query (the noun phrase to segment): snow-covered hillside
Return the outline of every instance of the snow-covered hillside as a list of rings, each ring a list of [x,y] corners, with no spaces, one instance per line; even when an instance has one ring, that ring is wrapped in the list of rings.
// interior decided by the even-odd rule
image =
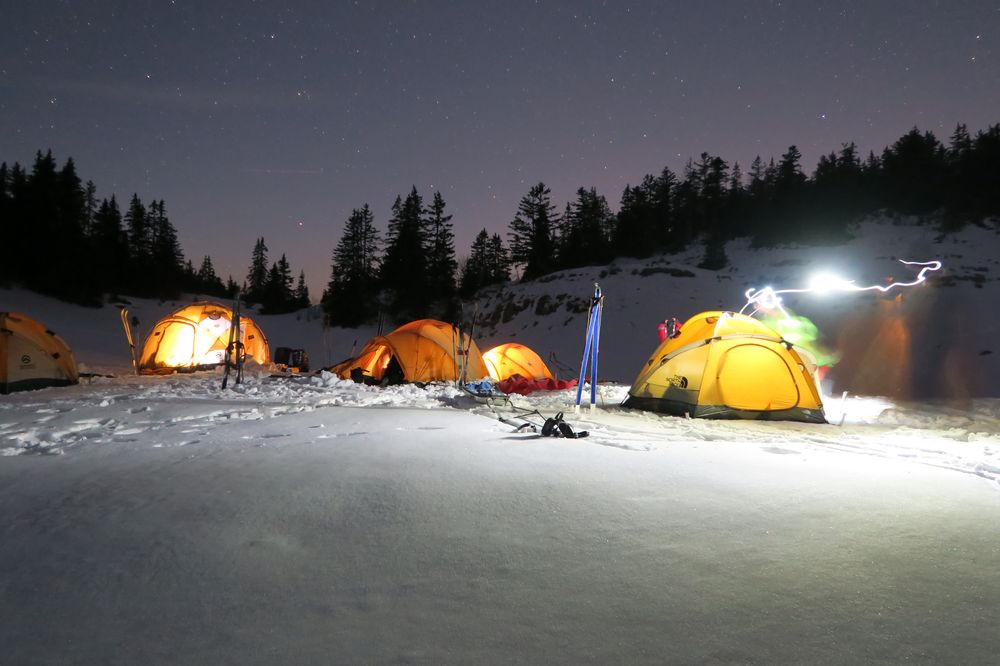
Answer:
[[[830,371],[827,391],[957,401],[977,396],[1000,397],[1000,316],[995,305],[1000,299],[1000,228],[972,227],[941,241],[933,228],[882,221],[858,226],[851,241],[835,246],[752,250],[745,241],[729,243],[726,250],[730,265],[719,272],[696,268],[704,251],[699,247],[683,254],[643,260],[621,260],[609,266],[570,270],[529,283],[508,286],[490,293],[480,305],[483,321],[478,338],[482,347],[512,339],[536,348],[546,360],[553,351],[566,365],[579,366],[587,306],[595,282],[599,282],[605,297],[601,352],[601,377],[629,384],[657,344],[656,325],[668,317],[687,318],[704,310],[741,310],[747,289],[770,286],[776,289],[805,287],[814,273],[826,271],[863,285],[911,281],[918,271],[900,264],[898,260],[941,260],[945,266],[923,285],[882,295],[865,292],[787,295],[784,304],[817,324],[825,347],[839,352],[840,360]]]
[[[491,408],[449,385],[367,387],[325,374],[288,377],[249,367],[245,382],[222,392],[219,371],[154,377],[132,376],[117,308],[83,309],[19,290],[0,291],[0,308],[33,315],[66,338],[85,369],[101,374],[74,386],[0,396],[0,571],[0,638],[6,663],[607,663],[800,664],[991,663],[1000,649],[1000,399],[996,399],[995,231],[974,228],[942,246],[923,230],[873,225],[846,247],[762,252],[728,247],[732,268],[715,275],[692,267],[698,254],[574,271],[537,283],[510,286],[483,299],[479,345],[518,339],[573,366],[583,346],[584,305],[597,278],[607,294],[601,377],[598,409],[573,414],[573,390],[533,395]],[[852,279],[878,281],[900,268],[893,258],[944,260],[945,271],[896,300],[859,294],[787,305],[813,318],[842,355],[825,400],[829,424],[692,420],[619,408],[634,373],[656,344],[656,322],[717,307],[739,309],[748,286],[798,286],[807,268],[826,267]],[[305,313],[255,318],[275,346],[304,347],[317,367],[341,359],[373,332],[322,328],[318,316]],[[554,439],[513,427],[561,412],[584,439]],[[143,330],[180,304],[136,301],[129,305]],[[937,391],[912,388],[939,373]],[[864,386],[903,387],[896,396]]]

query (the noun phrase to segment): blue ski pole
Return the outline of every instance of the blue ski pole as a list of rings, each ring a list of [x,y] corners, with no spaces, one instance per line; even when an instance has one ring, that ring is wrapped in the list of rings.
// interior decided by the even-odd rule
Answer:
[[[580,372],[575,409],[578,413],[582,398],[582,393],[586,375],[587,366],[589,359],[591,368],[591,410],[596,400],[596,387],[597,340],[599,336],[600,316],[600,309],[602,302],[602,298],[599,285],[595,282],[595,294],[589,312],[585,345]]]
[[[586,333],[585,343],[578,382],[575,409],[579,412],[579,407],[582,400],[582,393],[584,384],[586,377],[587,364],[589,356],[590,349],[592,342],[592,326],[593,310],[591,309],[588,314],[588,319]]]
[[[603,297],[598,286],[594,297],[597,301],[594,328],[594,332],[592,336],[591,363],[591,385],[590,408],[592,412],[595,408],[596,400],[596,389],[598,373],[599,342],[600,338],[600,332],[603,304]]]

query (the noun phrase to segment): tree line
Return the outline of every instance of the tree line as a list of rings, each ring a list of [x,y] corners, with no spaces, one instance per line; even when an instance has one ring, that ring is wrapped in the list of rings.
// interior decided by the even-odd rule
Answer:
[[[560,212],[544,182],[534,185],[521,199],[503,237],[482,228],[462,262],[456,258],[452,218],[439,191],[426,201],[414,186],[406,196],[396,196],[383,239],[368,203],[352,211],[333,251],[330,278],[321,300],[330,323],[351,326],[386,316],[398,321],[427,316],[449,319],[477,290],[512,279],[531,280],[561,269],[604,264],[617,257],[642,257],[704,245],[701,268],[718,269],[727,265],[726,242],[747,237],[758,247],[789,243],[829,243],[846,239],[851,223],[874,213],[912,216],[947,233],[969,223],[1000,218],[1000,123],[972,134],[959,123],[945,145],[933,133],[913,128],[879,154],[860,155],[854,142],[822,156],[810,175],[803,170],[800,151],[793,144],[778,160],[756,157],[747,169],[706,152],[689,161],[679,175],[667,168],[623,189],[616,213],[596,188],[580,188]],[[310,303],[303,271],[296,282],[285,255],[269,263],[264,237],[255,241],[248,273],[241,287],[231,276],[223,283],[206,254],[198,268],[185,260],[162,199],[145,204],[134,194],[123,214],[114,196],[98,201],[93,182],[82,184],[71,158],[59,169],[50,153],[38,153],[30,173],[18,165],[0,164],[0,225],[9,255],[0,265],[0,283],[19,282],[30,288],[71,300],[97,302],[103,293],[169,298],[186,291],[231,298],[237,291],[267,312],[289,312]]]
[[[846,239],[851,223],[877,213],[911,216],[922,222],[937,225],[943,234],[1000,215],[1000,123],[970,136],[966,126],[959,123],[946,146],[931,133],[914,128],[877,155],[860,156],[854,143],[843,144],[840,150],[821,156],[811,176],[803,171],[800,151],[793,144],[778,160],[756,157],[745,174],[740,165],[706,153],[688,162],[680,176],[668,168],[624,188],[617,213],[612,213],[604,196],[592,188],[580,188],[560,216],[544,183],[537,184],[523,197],[509,229],[511,260],[522,267],[522,279],[530,279],[561,269],[606,263],[616,257],[646,257],[658,252],[677,252],[695,243],[705,244],[701,268],[718,269],[726,265],[725,244],[732,239],[748,237],[757,248],[786,243],[824,244]]]
[[[173,299],[185,292],[232,299],[242,287],[230,275],[225,283],[216,273],[211,257],[206,254],[197,268],[185,258],[163,199],[145,203],[134,193],[124,211],[114,195],[98,200],[94,181],[82,182],[71,157],[59,168],[51,152],[37,153],[30,172],[18,164],[0,163],[0,230],[7,253],[0,265],[0,284],[18,283],[33,290],[75,302],[98,305],[106,295],[114,300],[124,295]],[[292,285],[291,269],[284,255],[268,268],[265,244],[262,237],[255,246],[247,279],[242,288],[246,300],[260,304],[265,312],[289,312],[310,304],[304,273],[300,273],[297,285]]]
[[[427,315],[450,316],[460,298],[470,298],[479,288],[508,281],[514,268],[525,281],[567,268],[605,264],[617,257],[648,257],[655,253],[680,251],[697,243],[705,247],[699,267],[716,270],[728,264],[724,246],[730,240],[749,237],[756,248],[787,243],[823,244],[846,240],[851,223],[875,213],[912,216],[924,223],[938,225],[943,234],[1000,215],[1000,123],[973,135],[960,123],[945,146],[932,133],[914,128],[878,154],[860,155],[853,141],[820,158],[811,176],[804,173],[800,151],[793,144],[778,160],[756,157],[746,172],[737,164],[707,153],[688,161],[681,175],[667,168],[623,189],[617,213],[595,188],[580,188],[560,213],[545,183],[535,184],[521,199],[507,230],[507,242],[484,229],[477,235],[455,281],[450,216],[443,215],[444,203],[436,192],[433,205],[425,208],[415,187],[405,200],[396,197],[383,250],[368,204],[352,212],[334,253],[331,278],[322,300],[330,321],[350,327],[387,313],[400,320]]]

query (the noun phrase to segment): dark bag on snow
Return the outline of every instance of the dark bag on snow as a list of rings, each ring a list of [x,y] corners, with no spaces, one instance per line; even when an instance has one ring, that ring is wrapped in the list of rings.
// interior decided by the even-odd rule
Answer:
[[[563,420],[563,413],[559,412],[553,417],[546,419],[541,431],[542,436],[549,436],[569,438],[582,438],[589,435],[589,431],[574,432],[570,425]]]

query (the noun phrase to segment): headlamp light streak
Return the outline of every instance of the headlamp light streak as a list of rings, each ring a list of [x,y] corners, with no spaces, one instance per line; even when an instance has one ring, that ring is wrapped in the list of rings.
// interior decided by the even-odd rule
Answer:
[[[753,308],[748,316],[753,316],[759,311],[777,310],[788,316],[782,304],[781,294],[800,293],[816,293],[874,291],[885,293],[897,288],[914,286],[926,281],[928,273],[941,269],[942,263],[937,260],[923,262],[899,260],[902,264],[921,267],[916,277],[910,282],[893,282],[887,285],[857,286],[853,281],[849,281],[827,274],[816,275],[810,282],[809,286],[804,288],[774,290],[771,286],[760,289],[749,288],[745,294],[747,302],[739,312],[746,315],[748,309]]]

